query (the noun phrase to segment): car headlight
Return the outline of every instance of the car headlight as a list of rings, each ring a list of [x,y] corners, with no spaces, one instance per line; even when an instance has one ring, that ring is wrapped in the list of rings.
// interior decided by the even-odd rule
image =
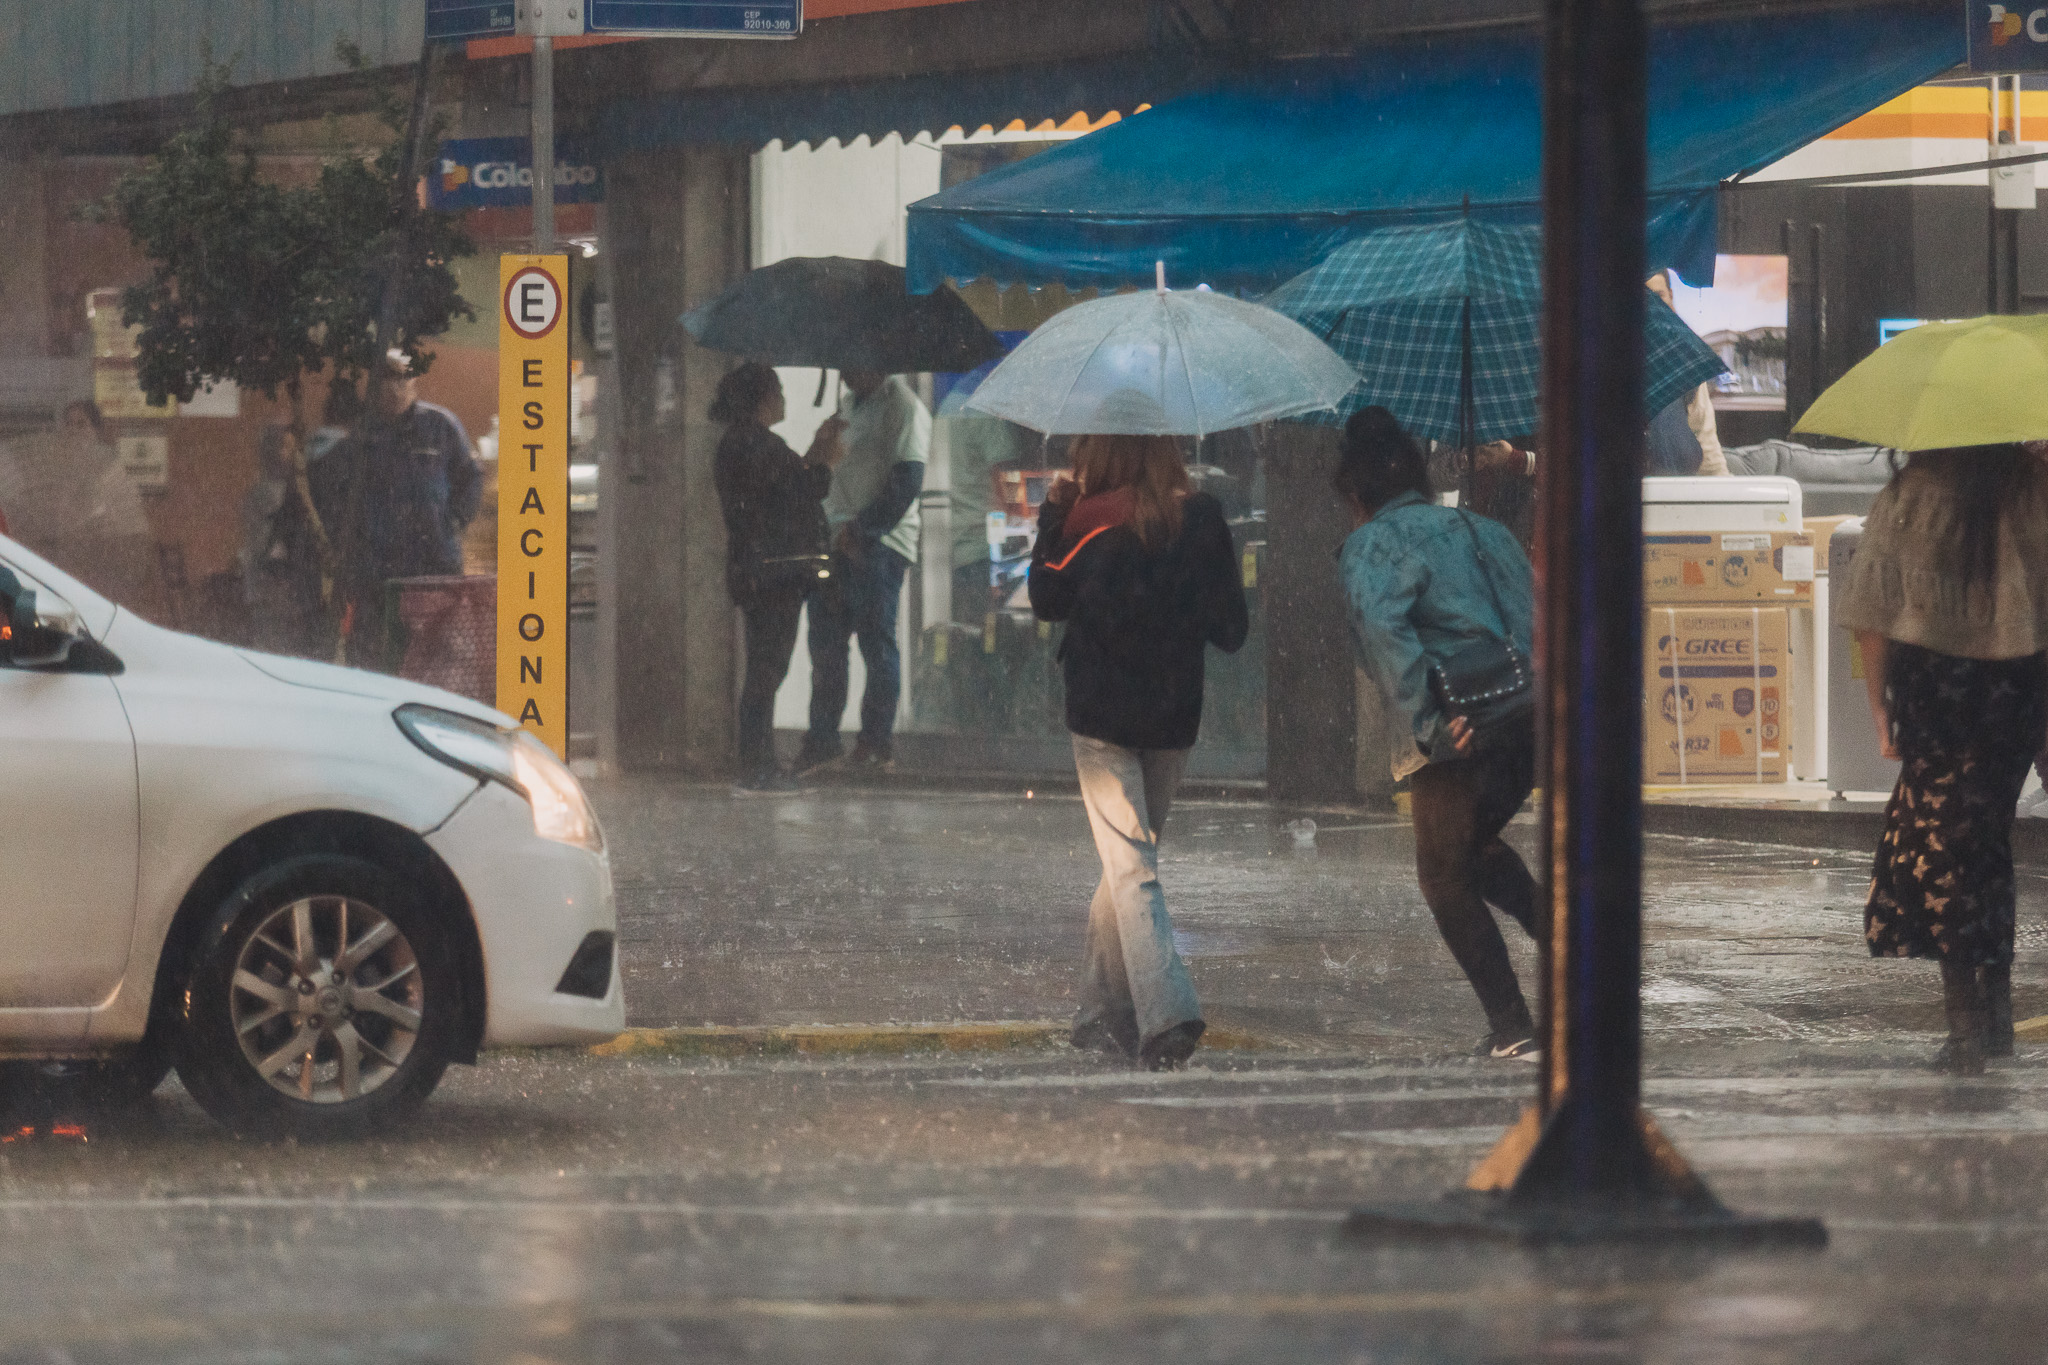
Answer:
[[[437,760],[482,780],[496,781],[525,798],[532,809],[535,832],[541,837],[602,853],[604,847],[601,827],[575,775],[543,744],[526,730],[504,730],[488,723],[432,707],[408,703],[393,714],[398,727],[421,750]]]
[[[531,803],[536,832],[543,837],[583,847],[593,852],[603,852],[604,844],[601,829],[579,781],[554,753],[527,731],[512,731],[511,749],[515,780]]]

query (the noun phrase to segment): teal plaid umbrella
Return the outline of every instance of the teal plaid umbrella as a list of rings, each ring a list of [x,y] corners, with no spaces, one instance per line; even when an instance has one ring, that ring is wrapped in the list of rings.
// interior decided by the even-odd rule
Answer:
[[[1320,336],[1359,371],[1362,382],[1333,413],[1319,419],[1340,422],[1362,406],[1384,404],[1411,434],[1459,444],[1526,435],[1537,431],[1540,376],[1541,228],[1487,224],[1463,217],[1446,222],[1382,228],[1341,246],[1318,265],[1284,284],[1263,301]],[[1718,356],[1667,306],[1646,291],[1645,413],[1650,416],[1726,369]]]

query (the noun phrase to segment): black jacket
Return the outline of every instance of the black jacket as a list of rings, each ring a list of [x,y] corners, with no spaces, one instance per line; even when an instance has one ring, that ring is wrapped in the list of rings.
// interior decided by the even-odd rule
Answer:
[[[1133,530],[1120,526],[1093,535],[1076,548],[1062,536],[1068,512],[1052,506],[1043,511],[1029,579],[1029,597],[1039,619],[1068,623],[1060,654],[1064,669],[1067,725],[1073,733],[1133,749],[1186,749],[1196,742],[1203,702],[1205,646],[1235,652],[1246,639],[1248,618],[1237,554],[1219,503],[1207,494],[1193,494],[1185,501],[1182,531],[1174,542],[1158,553],[1148,553]]]
[[[750,607],[765,589],[800,586],[801,573],[764,565],[763,561],[826,551],[826,524],[822,504],[832,480],[829,468],[808,465],[781,438],[765,427],[747,421],[727,428],[714,457],[714,477],[728,534],[728,587],[737,606]]]

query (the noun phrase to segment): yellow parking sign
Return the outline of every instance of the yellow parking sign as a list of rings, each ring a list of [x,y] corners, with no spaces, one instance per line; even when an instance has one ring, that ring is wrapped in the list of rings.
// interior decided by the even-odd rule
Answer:
[[[499,420],[497,704],[558,754],[567,757],[569,510],[568,443],[571,399],[568,310],[568,261],[564,255],[505,255],[501,257]]]

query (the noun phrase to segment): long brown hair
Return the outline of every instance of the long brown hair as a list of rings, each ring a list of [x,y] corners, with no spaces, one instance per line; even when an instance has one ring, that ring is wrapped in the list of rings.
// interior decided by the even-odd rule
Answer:
[[[1178,537],[1182,526],[1183,500],[1190,487],[1186,466],[1177,441],[1168,436],[1090,434],[1079,437],[1072,449],[1073,469],[1084,497],[1130,488],[1134,493],[1135,508],[1130,525],[1148,551],[1158,551]]]
[[[2017,444],[1913,452],[1909,459],[1912,466],[1921,467],[1950,488],[1958,506],[1962,542],[1950,550],[1957,557],[1965,585],[1994,581],[2000,562],[2000,530],[2003,517],[2024,489],[2033,456]]]

